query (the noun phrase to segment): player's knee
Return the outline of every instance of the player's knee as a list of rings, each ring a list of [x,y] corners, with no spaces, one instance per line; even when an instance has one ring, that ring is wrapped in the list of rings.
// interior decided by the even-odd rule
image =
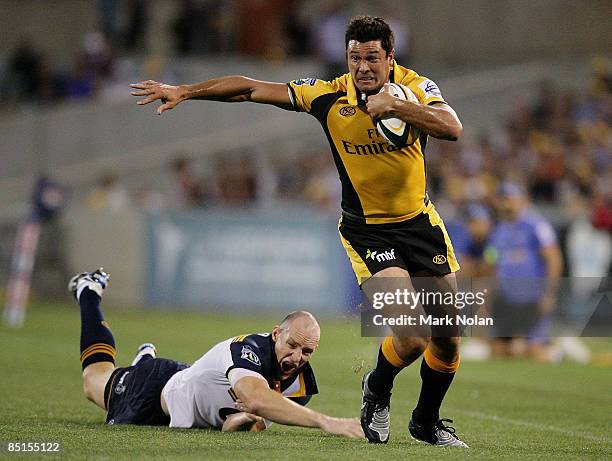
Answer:
[[[432,342],[436,350],[437,354],[440,358],[451,362],[456,360],[459,354],[460,337],[440,337],[436,338],[432,338]]]
[[[101,406],[103,399],[104,388],[114,369],[114,364],[111,362],[98,362],[89,365],[84,369],[82,374],[83,382],[83,392],[87,399]]]
[[[86,398],[96,404],[102,398],[100,394],[103,392],[104,384],[107,378],[107,370],[100,372],[101,367],[90,366],[85,369],[82,374],[83,382],[83,392]]]
[[[397,349],[397,354],[403,359],[407,361],[411,359],[413,360],[417,358],[421,355],[427,346],[430,338],[418,337],[403,337],[399,336],[394,338],[394,345]]]

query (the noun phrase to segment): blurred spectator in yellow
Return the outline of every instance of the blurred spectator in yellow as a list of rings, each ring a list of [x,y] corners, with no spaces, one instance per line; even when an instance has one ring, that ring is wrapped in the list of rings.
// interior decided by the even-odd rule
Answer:
[[[122,185],[118,183],[116,175],[111,172],[105,172],[99,179],[94,190],[86,197],[86,206],[93,211],[105,211],[113,213],[124,211],[128,208],[130,202],[128,192]]]
[[[304,196],[308,201],[316,206],[319,210],[337,215],[340,211],[339,205],[341,200],[341,187],[337,171],[333,164],[328,152],[321,152],[311,157],[310,168],[304,190]]]
[[[596,97],[601,96],[608,96],[612,95],[612,63],[608,57],[602,56],[597,56],[592,60],[593,80],[590,90],[591,94]]]

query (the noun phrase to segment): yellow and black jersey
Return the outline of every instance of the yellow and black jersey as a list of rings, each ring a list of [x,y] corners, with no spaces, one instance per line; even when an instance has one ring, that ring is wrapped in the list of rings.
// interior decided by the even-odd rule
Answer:
[[[424,154],[427,137],[424,133],[412,145],[399,149],[380,136],[349,73],[328,82],[312,78],[295,80],[287,84],[294,110],[308,113],[317,118],[322,125],[331,147],[342,185],[342,209],[347,214],[360,219],[367,224],[379,224],[401,222],[409,219],[424,211],[427,204],[426,181]],[[403,84],[412,90],[422,104],[445,103],[436,83],[407,68],[394,64],[390,77],[390,82]]]

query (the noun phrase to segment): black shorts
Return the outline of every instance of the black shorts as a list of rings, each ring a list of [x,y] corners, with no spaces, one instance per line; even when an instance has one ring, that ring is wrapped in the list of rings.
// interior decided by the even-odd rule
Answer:
[[[422,272],[435,276],[456,272],[459,268],[450,239],[443,223],[433,204],[429,203],[424,211],[415,217],[403,222],[383,224],[365,224],[352,219],[344,214],[340,221],[339,230],[342,242],[351,263],[359,284],[378,272],[389,267],[400,267],[412,274]]]
[[[188,364],[168,359],[148,358],[144,357],[137,365],[115,369],[111,375],[105,387],[104,396],[108,412],[106,420],[106,424],[121,424],[154,425],[160,426],[169,425],[171,419],[162,411],[160,399],[162,389],[171,377],[177,372],[189,367]]]

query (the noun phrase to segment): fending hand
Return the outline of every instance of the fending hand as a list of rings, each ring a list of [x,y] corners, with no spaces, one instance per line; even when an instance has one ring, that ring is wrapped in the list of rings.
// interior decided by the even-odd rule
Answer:
[[[180,87],[161,83],[151,80],[147,80],[138,83],[130,84],[130,87],[136,90],[131,92],[131,95],[136,96],[144,96],[145,98],[137,101],[137,105],[145,105],[160,99],[162,103],[157,110],[157,114],[161,115],[164,111],[173,109],[178,104],[182,101]]]

